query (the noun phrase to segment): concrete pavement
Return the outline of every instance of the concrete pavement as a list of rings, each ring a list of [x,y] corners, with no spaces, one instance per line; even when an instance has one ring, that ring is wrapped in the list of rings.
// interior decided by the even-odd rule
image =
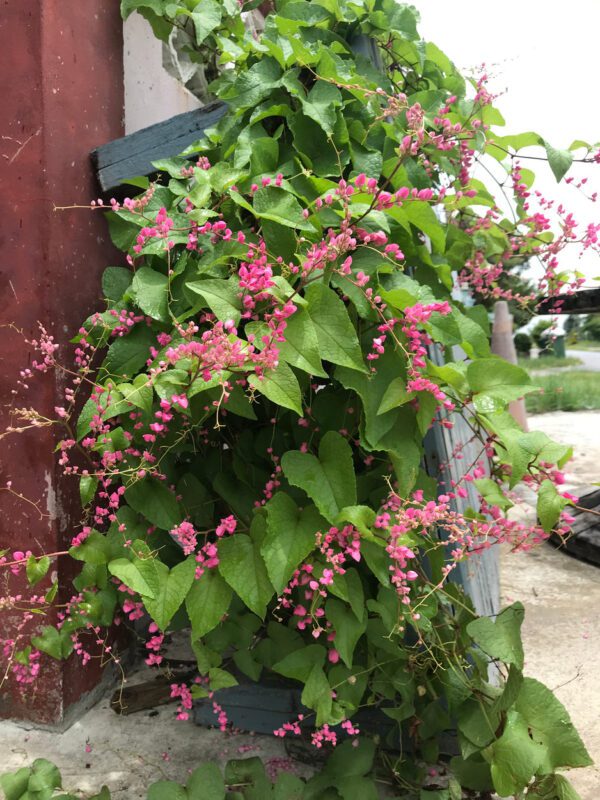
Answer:
[[[573,369],[591,371],[596,371],[600,372],[600,350],[586,350],[568,349],[565,354],[569,357],[574,357],[579,359],[583,362],[581,366],[573,367]]]

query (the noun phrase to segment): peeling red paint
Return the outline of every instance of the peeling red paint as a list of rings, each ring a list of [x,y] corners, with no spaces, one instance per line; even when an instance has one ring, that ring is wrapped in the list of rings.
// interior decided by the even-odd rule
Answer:
[[[99,299],[100,273],[115,257],[103,218],[86,210],[53,211],[54,205],[87,204],[98,192],[89,161],[90,149],[122,135],[123,107],[122,24],[115,0],[97,0],[93,3],[65,3],[60,0],[4,0],[0,16],[0,46],[5,67],[0,73],[0,95],[3,99],[0,126],[0,188],[3,210],[0,220],[0,281],[2,345],[0,349],[0,428],[10,423],[10,408],[34,404],[50,414],[57,403],[57,385],[51,376],[37,376],[28,392],[12,393],[20,369],[29,365],[32,356],[21,335],[6,325],[14,325],[28,336],[34,336],[40,319],[59,342],[65,343]],[[77,487],[64,482],[58,474],[51,431],[46,429],[1,440],[0,487],[11,479],[14,489],[37,502],[48,516],[41,518],[34,507],[0,491],[0,548],[42,551],[61,550],[72,534],[70,526],[78,520]],[[18,717],[41,723],[60,723],[67,708],[96,683],[100,670],[86,669],[73,660],[62,666],[48,660],[33,700],[22,702],[15,693],[0,702],[0,715]],[[58,566],[61,584],[69,583],[64,564]]]

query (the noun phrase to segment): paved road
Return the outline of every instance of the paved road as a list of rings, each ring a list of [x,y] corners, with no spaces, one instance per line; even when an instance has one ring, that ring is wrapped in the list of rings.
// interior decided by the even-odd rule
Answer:
[[[600,372],[600,350],[592,351],[594,350],[574,350],[570,349],[566,351],[567,356],[571,357],[575,357],[579,359],[583,362],[581,366],[578,366],[577,369],[584,369],[590,371],[596,371]]]

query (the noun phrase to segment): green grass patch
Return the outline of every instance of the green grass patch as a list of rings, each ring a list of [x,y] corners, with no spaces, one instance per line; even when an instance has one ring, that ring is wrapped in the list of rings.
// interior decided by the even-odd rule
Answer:
[[[534,383],[540,387],[540,391],[529,394],[526,398],[527,413],[534,414],[559,411],[600,410],[600,372],[573,371],[566,374],[554,374],[542,375],[534,377]]]
[[[554,368],[559,368],[579,365],[583,363],[579,358],[573,357],[542,356],[544,357],[518,359],[519,366],[529,371],[533,371]]]
[[[572,344],[567,343],[567,348],[573,350],[581,350],[590,351],[588,350],[596,351],[600,350],[600,342],[595,341],[582,340]]]

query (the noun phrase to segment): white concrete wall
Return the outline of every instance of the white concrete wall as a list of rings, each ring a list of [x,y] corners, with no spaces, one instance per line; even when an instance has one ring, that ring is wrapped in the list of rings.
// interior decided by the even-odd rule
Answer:
[[[128,134],[181,113],[201,107],[200,101],[177,80],[170,75],[163,66],[163,43],[156,39],[148,22],[135,12],[124,23],[124,41],[125,133]]]

